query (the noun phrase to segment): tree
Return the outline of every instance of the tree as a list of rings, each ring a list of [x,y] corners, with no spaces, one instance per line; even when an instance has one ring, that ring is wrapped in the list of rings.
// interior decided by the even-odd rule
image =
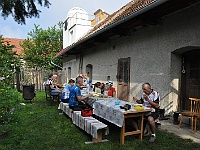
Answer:
[[[14,45],[10,45],[9,42],[5,41],[0,34],[0,87],[8,86],[13,84],[13,75],[16,70],[16,68],[18,72],[21,65],[21,62],[19,57],[18,56],[14,50],[13,52],[12,48],[14,47]]]
[[[38,10],[35,4],[35,0],[0,0],[0,5],[1,15],[5,18],[6,18],[10,15],[12,15],[15,21],[19,23],[20,24],[25,24],[25,18],[39,17],[40,10]],[[40,6],[43,6],[49,8],[49,5],[52,5],[49,2],[49,0],[37,0],[37,1]]]
[[[59,22],[58,24],[58,28],[56,28],[56,25],[52,27],[50,27],[46,30],[42,29],[39,25],[35,25],[35,29],[28,33],[28,38],[24,40],[21,44],[22,47],[24,52],[24,57],[23,57],[26,62],[26,65],[29,67],[37,67],[49,69],[58,69],[50,63],[52,59],[62,48],[62,22]],[[54,63],[61,65],[62,63],[61,58],[59,58],[54,60]]]

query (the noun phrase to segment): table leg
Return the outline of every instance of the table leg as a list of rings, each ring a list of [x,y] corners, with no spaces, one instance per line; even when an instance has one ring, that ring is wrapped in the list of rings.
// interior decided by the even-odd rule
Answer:
[[[102,140],[102,130],[98,130],[97,132],[98,136],[97,140],[96,138],[92,138],[92,142],[97,143],[97,142],[101,142]]]
[[[124,136],[125,130],[125,118],[123,124],[123,125],[121,129],[121,134],[120,143],[123,144],[124,144],[124,142],[125,134]]]
[[[139,137],[140,140],[142,140],[143,136],[143,124],[144,118],[144,114],[142,114],[141,118],[140,131],[141,131]]]

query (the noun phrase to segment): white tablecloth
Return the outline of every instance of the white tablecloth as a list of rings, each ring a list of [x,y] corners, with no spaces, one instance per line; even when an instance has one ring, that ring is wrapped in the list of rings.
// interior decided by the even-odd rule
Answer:
[[[120,127],[122,127],[124,119],[124,114],[125,110],[124,109],[120,109],[120,106],[125,106],[123,105],[128,104],[132,106],[132,103],[120,100],[113,98],[109,98],[111,99],[101,100],[95,101],[93,105],[94,109],[94,111],[93,113],[98,116],[116,125]],[[120,101],[120,103],[119,105],[115,105],[116,100],[117,101]],[[131,110],[133,110],[132,107]]]

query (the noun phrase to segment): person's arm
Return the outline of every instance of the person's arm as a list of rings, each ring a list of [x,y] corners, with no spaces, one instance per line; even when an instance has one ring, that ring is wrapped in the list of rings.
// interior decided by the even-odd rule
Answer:
[[[56,83],[56,86],[59,88],[64,88],[64,86]]]
[[[113,92],[113,97],[116,97],[116,92]]]
[[[78,101],[82,101],[90,97],[92,97],[92,94],[89,94],[85,96],[76,96],[78,100]]]
[[[83,96],[82,97],[81,92],[79,88],[75,88],[75,95],[78,101],[82,101],[90,97],[92,97],[92,94],[87,94],[89,95]]]
[[[153,108],[159,108],[159,104],[156,102],[155,102],[148,98],[148,97],[145,93],[144,95],[144,99],[148,101],[151,105]]]
[[[139,101],[136,97],[133,97],[133,100],[139,104],[143,104],[142,97]]]
[[[50,84],[50,88],[53,90],[57,89],[54,85]]]
[[[112,93],[113,97],[116,97],[116,91],[114,87],[113,89],[113,95]]]
[[[85,88],[86,86],[85,85],[81,85],[80,88]]]

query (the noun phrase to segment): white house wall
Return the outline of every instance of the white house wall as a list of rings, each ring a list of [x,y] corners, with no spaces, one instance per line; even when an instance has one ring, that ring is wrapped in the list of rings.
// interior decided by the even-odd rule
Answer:
[[[71,78],[75,80],[75,79],[78,75],[78,69],[77,69],[79,65],[78,62],[79,64],[79,58],[78,60],[77,56],[73,55],[68,55],[70,56],[64,56],[63,59],[63,64],[62,79],[62,83],[67,83],[70,79],[68,77],[68,68],[71,67]]]
[[[83,9],[78,7],[73,7],[68,13],[66,20],[64,22],[68,21],[67,22],[67,28],[65,32],[65,25],[64,23],[63,30],[63,48],[65,48],[75,42],[81,37],[82,37],[84,33],[88,32],[89,29],[91,29],[91,23],[89,19],[88,13]]]
[[[131,101],[133,96],[140,98],[142,93],[141,88],[142,83],[149,82],[152,86],[152,88],[159,92],[161,97],[161,108],[165,108],[169,112],[176,111],[177,109],[178,96],[180,87],[181,67],[181,56],[171,53],[176,50],[186,46],[200,46],[200,15],[196,15],[200,13],[200,4],[177,12],[162,18],[162,25],[158,26],[149,26],[145,28],[139,30],[135,32],[130,36],[118,37],[110,39],[107,43],[100,43],[94,47],[88,47],[88,48],[84,55],[83,62],[83,74],[85,71],[87,64],[93,64],[93,84],[97,81],[106,82],[107,76],[111,76],[111,80],[114,81],[114,87],[117,87],[116,81],[117,67],[117,63],[119,58],[125,58],[130,57],[131,61],[130,70],[130,96],[129,100]],[[73,65],[74,72],[79,72],[78,71],[78,62],[74,62]],[[69,65],[69,63],[64,62],[64,65]],[[76,73],[72,75],[77,75]]]

